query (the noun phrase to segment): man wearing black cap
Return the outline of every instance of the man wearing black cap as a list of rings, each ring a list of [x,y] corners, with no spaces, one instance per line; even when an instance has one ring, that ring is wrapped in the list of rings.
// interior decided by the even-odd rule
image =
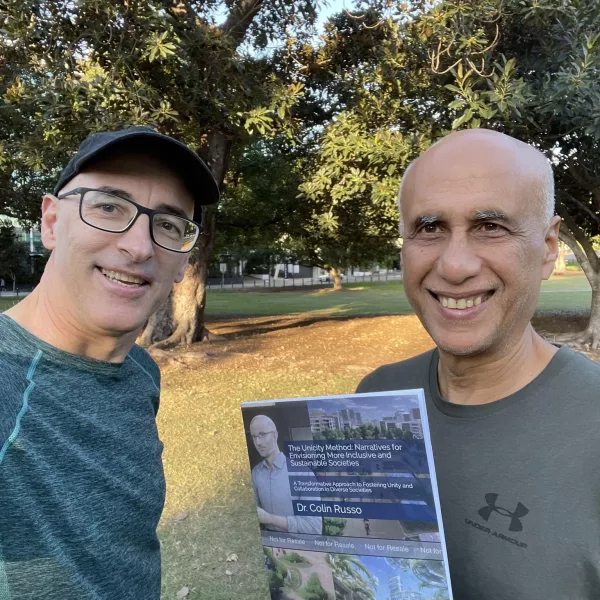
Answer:
[[[85,140],[62,174],[53,194],[43,196],[41,238],[51,254],[41,281],[32,294],[0,317],[0,379],[5,383],[0,393],[0,600],[158,599],[160,595],[160,553],[156,530],[164,502],[165,485],[155,420],[160,394],[160,372],[151,357],[134,342],[152,313],[164,302],[174,282],[182,281],[190,253],[201,231],[201,206],[219,201],[218,187],[206,166],[190,148],[145,126],[116,132],[96,134]]]

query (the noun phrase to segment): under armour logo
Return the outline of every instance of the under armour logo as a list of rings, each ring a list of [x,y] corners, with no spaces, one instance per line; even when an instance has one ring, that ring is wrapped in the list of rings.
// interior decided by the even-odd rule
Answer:
[[[522,531],[523,527],[520,519],[529,513],[529,509],[519,502],[518,503],[514,512],[511,512],[504,508],[496,506],[496,501],[499,495],[495,493],[487,493],[485,499],[488,505],[477,512],[487,523],[493,511],[503,516],[510,518],[511,522],[509,527],[509,531]]]

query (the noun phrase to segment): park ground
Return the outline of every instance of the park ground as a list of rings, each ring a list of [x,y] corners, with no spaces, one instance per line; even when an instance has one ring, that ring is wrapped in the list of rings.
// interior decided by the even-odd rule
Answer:
[[[158,424],[164,446],[164,463],[167,482],[167,500],[159,531],[163,552],[163,599],[175,599],[179,591],[190,600],[269,600],[251,486],[240,405],[244,401],[353,392],[360,379],[381,364],[402,360],[431,348],[433,343],[411,311],[399,283],[357,285],[335,294],[317,290],[262,293],[234,292],[210,292],[208,299],[209,313],[207,321],[213,335],[210,342],[155,356],[162,368],[162,393]],[[585,277],[571,274],[544,283],[539,308],[548,312],[535,318],[534,325],[548,335],[580,329],[584,326],[591,296]]]

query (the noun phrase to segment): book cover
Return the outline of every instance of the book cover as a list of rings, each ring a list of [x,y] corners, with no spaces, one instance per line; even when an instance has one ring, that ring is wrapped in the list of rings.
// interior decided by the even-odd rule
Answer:
[[[451,600],[452,596],[438,492],[423,390],[403,390],[391,392],[331,396],[243,403],[242,412],[246,432],[253,487],[265,556],[265,563],[272,600]]]

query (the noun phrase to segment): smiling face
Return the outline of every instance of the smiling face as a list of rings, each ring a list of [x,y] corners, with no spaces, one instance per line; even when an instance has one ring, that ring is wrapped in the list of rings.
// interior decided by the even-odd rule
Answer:
[[[405,291],[413,308],[439,348],[449,354],[466,356],[499,351],[520,339],[528,325],[538,301],[541,280],[550,277],[556,256],[559,219],[546,220],[540,195],[548,168],[544,156],[522,143],[494,132],[475,131],[454,134],[429,150],[414,164],[403,187],[401,203],[404,240],[402,252]]]
[[[42,241],[52,253],[44,277],[53,293],[59,296],[58,304],[83,330],[119,335],[141,329],[147,320],[165,300],[173,284],[182,280],[189,256],[164,249],[153,243],[150,236],[148,215],[140,215],[132,227],[124,233],[110,233],[93,228],[82,221],[79,215],[79,194],[59,200],[49,195],[44,198],[42,209]],[[194,207],[193,199],[178,177],[151,156],[123,155],[96,162],[85,172],[79,174],[67,183],[61,194],[78,187],[109,188],[115,193],[124,195],[142,206],[192,218]]]

